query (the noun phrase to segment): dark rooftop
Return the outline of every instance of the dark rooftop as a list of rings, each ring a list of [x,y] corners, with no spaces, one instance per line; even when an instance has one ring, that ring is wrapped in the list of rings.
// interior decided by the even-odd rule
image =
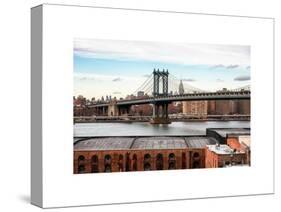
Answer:
[[[209,137],[186,137],[185,139],[186,143],[189,148],[204,148],[206,145],[215,144],[217,143],[217,140],[215,138]]]
[[[246,128],[227,128],[229,129],[225,128],[227,129],[208,129],[215,132],[221,136],[221,137],[226,138],[226,137],[228,134],[235,135],[250,135],[250,129]]]

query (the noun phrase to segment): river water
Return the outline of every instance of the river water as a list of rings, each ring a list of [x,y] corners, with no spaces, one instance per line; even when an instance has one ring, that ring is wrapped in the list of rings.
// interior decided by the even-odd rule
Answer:
[[[201,121],[199,122],[173,122],[168,125],[153,125],[149,123],[145,122],[123,123],[76,123],[74,126],[74,137],[93,136],[151,136],[184,135],[206,135],[206,128],[250,128],[250,122],[248,121]]]

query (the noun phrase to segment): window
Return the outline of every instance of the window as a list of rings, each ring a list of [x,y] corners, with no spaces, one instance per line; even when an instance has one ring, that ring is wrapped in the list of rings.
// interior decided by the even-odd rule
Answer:
[[[149,160],[151,158],[150,154],[145,154],[144,158],[145,160]]]
[[[78,162],[81,162],[85,160],[85,157],[82,155],[81,154],[78,158]]]
[[[144,157],[144,170],[147,171],[151,170],[150,158],[151,158],[150,154],[145,154]]]
[[[126,170],[126,171],[130,171],[131,167],[130,166],[130,153],[127,153],[126,156],[126,168],[125,166]]]
[[[175,154],[174,153],[170,153],[169,155],[169,159],[174,159],[175,158]]]
[[[78,168],[78,173],[85,173],[85,166],[83,165],[79,165]]]
[[[186,169],[186,155],[183,151],[182,156],[182,169]]]
[[[109,155],[105,155],[105,161],[106,163],[109,162],[111,163],[111,156]]]
[[[144,166],[144,171],[148,171],[151,170],[151,167],[150,163],[145,163]]]
[[[108,172],[106,173],[111,172],[111,166],[109,165],[105,165],[105,172]]]
[[[156,170],[163,170],[163,156],[160,152],[158,155],[157,153],[156,160]]]
[[[92,157],[92,161],[91,159],[92,163],[98,163],[98,157],[99,156],[95,155],[93,156]]]
[[[174,153],[170,153],[168,159],[168,169],[176,169],[176,158]]]
[[[194,160],[195,159],[199,158],[199,156],[200,156],[198,152],[195,152],[193,155]]]
[[[94,173],[98,173],[99,172],[98,157],[99,156],[95,155],[93,157],[92,155],[91,164],[91,170],[92,168],[91,172]]]
[[[194,161],[192,165],[192,168],[200,168],[200,165],[198,161]]]
[[[104,172],[111,172],[111,156],[109,155],[105,155],[104,160]]]
[[[137,156],[135,153],[133,156],[133,171],[137,171]]]

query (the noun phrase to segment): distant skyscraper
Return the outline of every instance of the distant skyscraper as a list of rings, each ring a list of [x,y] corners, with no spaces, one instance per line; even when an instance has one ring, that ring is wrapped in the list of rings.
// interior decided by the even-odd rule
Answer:
[[[144,96],[144,91],[138,91],[137,94],[138,97]]]
[[[184,94],[184,87],[182,81],[183,80],[180,80],[179,89],[179,94]]]

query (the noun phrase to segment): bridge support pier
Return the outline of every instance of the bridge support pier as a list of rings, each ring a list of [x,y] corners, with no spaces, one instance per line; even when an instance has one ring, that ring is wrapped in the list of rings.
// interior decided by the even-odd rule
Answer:
[[[153,104],[153,115],[151,120],[150,121],[151,124],[169,124],[172,122],[169,120],[168,113],[168,103],[161,103],[159,104]]]
[[[119,109],[116,103],[117,102],[111,102],[108,106],[108,116],[118,116],[119,114]]]
[[[112,101],[108,106],[108,111],[107,109],[108,116],[116,116],[129,115],[130,111],[130,105],[122,106],[118,106],[116,102],[117,101]]]

